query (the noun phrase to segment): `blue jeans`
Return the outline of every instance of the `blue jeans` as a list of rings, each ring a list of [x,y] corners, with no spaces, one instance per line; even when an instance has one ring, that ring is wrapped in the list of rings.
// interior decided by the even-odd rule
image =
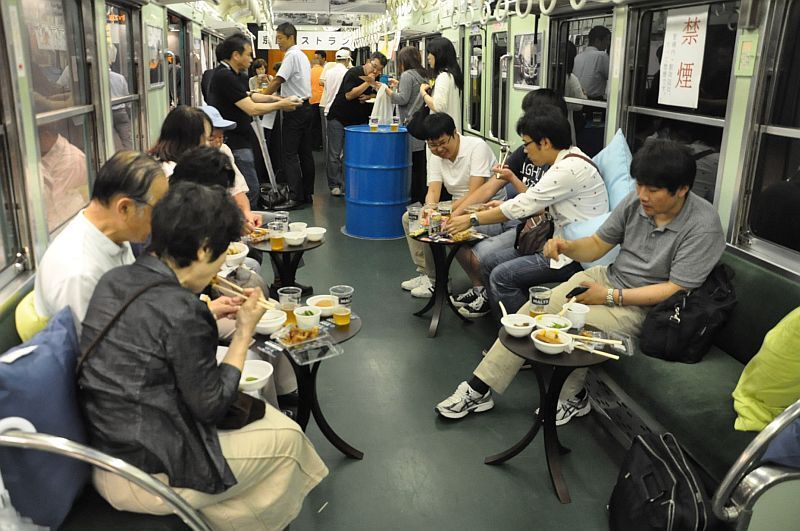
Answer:
[[[345,130],[343,124],[334,118],[327,121],[327,180],[329,189],[337,188],[344,189],[342,156],[343,155]]]
[[[249,189],[247,195],[251,209],[256,209],[260,192],[260,183],[257,175],[255,163],[255,155],[253,149],[249,148],[241,148],[232,151],[235,163],[242,174]]]
[[[502,301],[508,312],[516,312],[528,299],[528,288],[543,284],[564,282],[574,274],[582,270],[581,264],[575,261],[560,269],[550,269],[550,261],[540,253],[529,255],[521,255],[514,247],[488,255],[481,265],[484,278],[488,277],[489,281],[487,289],[491,306],[496,316],[501,316],[498,303]]]

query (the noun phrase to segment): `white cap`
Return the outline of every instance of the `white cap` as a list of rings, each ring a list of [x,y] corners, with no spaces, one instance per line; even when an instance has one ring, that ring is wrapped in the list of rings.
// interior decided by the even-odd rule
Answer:
[[[351,57],[350,52],[345,49],[341,49],[337,51],[335,55],[335,59],[339,60],[344,59],[350,59]]]

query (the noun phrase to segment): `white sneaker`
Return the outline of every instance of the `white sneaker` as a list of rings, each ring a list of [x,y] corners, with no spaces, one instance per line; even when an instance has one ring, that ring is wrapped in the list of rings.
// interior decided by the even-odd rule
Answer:
[[[561,426],[566,424],[574,417],[581,417],[587,415],[591,410],[591,405],[587,394],[581,399],[576,397],[572,397],[566,400],[559,400],[556,410],[556,426]],[[536,414],[538,415],[540,409],[536,408]]]
[[[491,396],[491,390],[482,395],[471,388],[466,381],[460,383],[455,392],[449,397],[437,405],[435,409],[439,414],[447,418],[454,419],[462,418],[471,412],[477,413],[487,411],[494,407],[494,403]]]
[[[433,295],[435,286],[426,275],[420,285],[411,290],[412,297],[419,298],[431,298]]]
[[[410,291],[419,286],[423,284],[423,282],[429,282],[427,275],[421,273],[421,275],[405,281],[401,283],[401,288],[405,290]]]
[[[458,309],[459,314],[470,319],[475,319],[487,315],[491,310],[488,300],[479,292],[474,300]]]
[[[336,196],[337,197],[345,195],[339,187],[336,187],[332,189],[331,190],[330,192],[332,196]]]
[[[450,297],[453,304],[456,308],[460,308],[465,306],[471,303],[477,299],[478,295],[474,289],[475,288],[470,288],[470,289],[459,295],[455,297],[451,295]]]

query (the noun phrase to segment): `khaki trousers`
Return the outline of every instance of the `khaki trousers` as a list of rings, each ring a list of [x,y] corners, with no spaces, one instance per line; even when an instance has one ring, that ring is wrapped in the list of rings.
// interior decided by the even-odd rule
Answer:
[[[474,372],[475,375],[497,392],[503,393],[516,375],[523,364],[524,360],[504,347],[497,339]],[[634,337],[639,335],[640,329],[649,308],[636,306],[610,307],[599,305],[592,305],[586,322],[602,330],[615,331],[627,334]],[[607,277],[607,266],[598,266],[577,273],[568,280],[553,289],[547,313],[557,313],[567,301],[566,294],[582,282],[594,282],[602,284],[608,288],[612,287]],[[563,386],[560,396],[562,400],[572,397],[580,391],[583,386],[587,369],[576,369],[570,375]],[[531,304],[527,302],[516,313],[527,315]]]
[[[304,497],[328,474],[328,470],[299,426],[268,404],[265,417],[238,430],[220,431],[219,438],[224,455],[238,483],[220,494],[209,494],[190,489],[180,488],[174,490],[192,506],[199,510],[215,530],[284,530],[299,513]],[[171,510],[162,500],[123,478],[99,469],[94,469],[93,482],[98,492],[116,509],[151,514],[171,514]],[[156,479],[168,484],[166,474],[155,474]]]
[[[431,250],[429,245],[408,236],[409,230],[409,223],[408,214],[407,212],[402,215],[402,223],[412,260],[416,267],[418,273],[426,274],[432,282],[435,278],[435,267]]]

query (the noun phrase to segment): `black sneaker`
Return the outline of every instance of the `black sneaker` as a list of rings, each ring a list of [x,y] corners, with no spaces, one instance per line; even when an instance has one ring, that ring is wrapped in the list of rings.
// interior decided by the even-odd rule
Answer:
[[[475,300],[471,303],[459,308],[458,312],[463,316],[472,319],[484,316],[490,313],[491,309],[488,301],[482,294],[478,294]]]
[[[460,308],[464,307],[473,302],[479,297],[478,293],[473,289],[475,288],[471,288],[463,293],[455,297],[451,296],[451,300],[453,304],[456,308]]]

